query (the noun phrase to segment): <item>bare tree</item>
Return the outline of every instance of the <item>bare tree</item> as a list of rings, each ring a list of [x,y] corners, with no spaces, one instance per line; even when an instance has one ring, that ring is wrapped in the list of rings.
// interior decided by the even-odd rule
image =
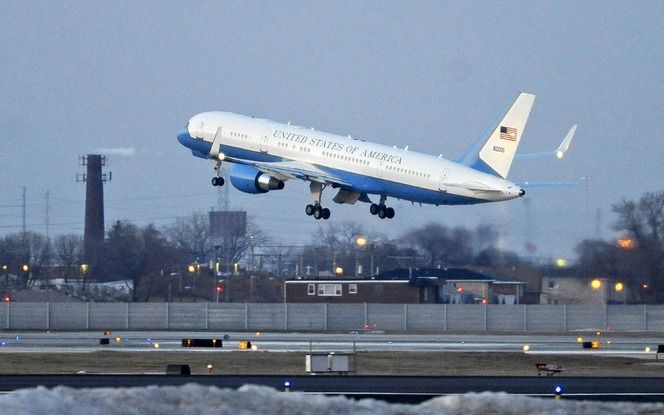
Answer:
[[[632,259],[632,272],[638,275],[633,275],[629,282],[632,289],[637,289],[645,281],[651,281],[649,291],[642,294],[652,293],[652,298],[659,303],[664,301],[664,191],[647,193],[637,201],[624,200],[612,206],[613,212],[619,216],[614,226],[615,230],[626,233],[633,241],[633,246],[624,247],[623,257]]]
[[[458,227],[450,229],[443,225],[435,223],[430,223],[419,228],[413,229],[404,236],[404,240],[425,255],[429,262],[429,265],[432,269],[438,266],[459,265],[464,265],[472,262],[472,233],[463,227]]]
[[[54,241],[54,247],[60,268],[60,276],[67,283],[73,267],[81,262],[82,255],[83,241],[80,235],[72,234],[58,235]]]
[[[188,254],[203,261],[210,250],[209,219],[207,214],[196,212],[189,216],[177,218],[174,224],[165,228],[165,233],[168,238],[175,243],[176,247]]]

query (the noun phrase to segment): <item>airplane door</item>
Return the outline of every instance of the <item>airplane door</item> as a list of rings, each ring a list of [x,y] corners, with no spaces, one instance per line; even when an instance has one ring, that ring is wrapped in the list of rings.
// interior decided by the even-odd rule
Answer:
[[[261,140],[260,147],[260,152],[265,153],[269,152],[268,151],[268,144],[270,136],[271,131],[266,129]]]
[[[445,192],[447,191],[447,187],[445,183],[450,171],[449,169],[444,169],[441,174],[438,186],[440,192]]]

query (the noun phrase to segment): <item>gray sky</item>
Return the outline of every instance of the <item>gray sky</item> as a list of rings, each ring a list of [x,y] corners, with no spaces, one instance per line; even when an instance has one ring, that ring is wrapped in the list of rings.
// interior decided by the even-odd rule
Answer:
[[[589,179],[589,187],[530,190],[525,199],[482,206],[458,207],[413,206],[405,202],[390,201],[398,213],[390,222],[369,215],[367,205],[339,206],[331,202],[332,192],[324,193],[324,204],[332,209],[332,223],[356,219],[371,233],[392,236],[430,221],[472,227],[480,223],[494,224],[505,233],[504,246],[521,253],[527,239],[537,244],[539,256],[573,256],[575,244],[585,237],[612,236],[610,205],[624,198],[637,200],[644,192],[662,190],[664,79],[664,1],[622,2],[266,2],[1,2],[0,6],[0,143],[0,235],[21,230],[21,186],[27,187],[28,229],[45,232],[45,192],[50,191],[50,233],[83,232],[84,185],[76,183],[78,156],[102,148],[135,147],[134,157],[109,157],[113,181],[105,186],[107,225],[118,219],[163,225],[194,211],[206,211],[217,204],[218,191],[210,186],[211,163],[193,157],[176,140],[176,134],[197,111],[224,110],[295,123],[327,131],[455,158],[465,151],[522,90],[538,95],[520,150],[532,152],[554,149],[572,124],[580,124],[572,150],[566,160],[524,160],[515,162],[509,178],[515,182]],[[310,197],[305,182],[290,181],[284,191],[252,196],[230,189],[230,207],[247,210],[276,242],[307,243],[321,223],[303,214]]]

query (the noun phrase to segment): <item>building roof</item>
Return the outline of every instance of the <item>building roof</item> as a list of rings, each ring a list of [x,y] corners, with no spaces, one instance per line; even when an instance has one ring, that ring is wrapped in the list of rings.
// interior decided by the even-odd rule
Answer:
[[[523,282],[492,271],[478,271],[467,268],[402,268],[384,272],[370,278],[355,279],[349,278],[313,278],[293,280],[288,281],[309,282],[342,283],[367,282],[376,281],[374,282],[399,281],[408,282],[412,285],[420,286],[438,284],[442,281],[479,281],[497,283],[525,284]]]

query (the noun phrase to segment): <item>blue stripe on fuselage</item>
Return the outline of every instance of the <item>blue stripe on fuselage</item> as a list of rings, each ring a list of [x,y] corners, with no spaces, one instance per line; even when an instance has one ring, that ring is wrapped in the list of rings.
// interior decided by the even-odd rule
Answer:
[[[459,205],[483,203],[488,202],[485,200],[465,197],[396,182],[371,176],[320,165],[320,169],[333,176],[352,184],[352,190],[368,194],[381,194],[418,203]],[[235,158],[264,162],[291,161],[280,157],[240,148],[222,145],[222,150],[225,155]],[[201,139],[194,139],[187,132],[183,132],[178,135],[178,141],[184,146],[192,150],[193,155],[202,158],[211,158],[209,154],[212,143]]]
[[[402,199],[418,203],[422,203],[438,205],[465,205],[489,202],[481,199],[468,198],[463,196],[455,195],[433,190],[366,175],[346,171],[328,167],[322,166],[319,168],[331,175],[339,178],[353,184],[352,190],[364,193],[378,195],[382,194],[399,199]]]

